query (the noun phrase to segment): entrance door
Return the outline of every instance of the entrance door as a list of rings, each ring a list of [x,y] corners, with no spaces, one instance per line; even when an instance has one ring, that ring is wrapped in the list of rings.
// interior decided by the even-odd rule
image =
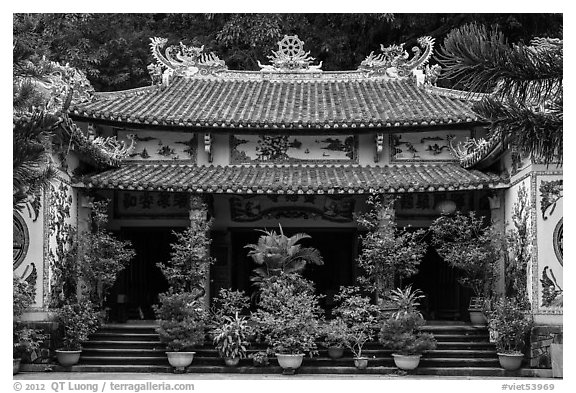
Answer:
[[[152,305],[158,303],[158,294],[168,290],[168,284],[164,276],[156,264],[160,262],[167,263],[170,257],[170,244],[176,240],[172,232],[181,228],[126,228],[121,228],[120,235],[123,240],[129,240],[134,248],[136,255],[125,270],[120,273],[111,293],[110,300],[114,315],[118,315],[123,306],[118,304],[119,295],[124,295],[129,319],[154,319]]]
[[[468,316],[467,310],[472,293],[469,289],[461,286],[457,280],[458,272],[442,259],[432,247],[429,247],[419,267],[418,273],[414,276],[407,280],[406,285],[411,283],[413,287],[422,290],[426,296],[421,308],[427,319],[432,320],[467,320]]]
[[[304,232],[312,237],[301,241],[302,247],[314,247],[318,249],[324,260],[324,266],[308,265],[302,275],[315,283],[317,293],[326,295],[322,302],[325,306],[330,307],[332,302],[332,297],[342,285],[352,285],[353,281],[356,235],[356,230],[299,229],[284,228],[284,232],[288,237],[299,232]],[[240,230],[232,232],[232,250],[233,254],[232,273],[232,285],[234,289],[244,290],[248,295],[254,291],[250,279],[253,270],[257,267],[251,258],[247,256],[249,250],[243,247],[248,244],[256,243],[261,233],[251,229],[252,230]]]

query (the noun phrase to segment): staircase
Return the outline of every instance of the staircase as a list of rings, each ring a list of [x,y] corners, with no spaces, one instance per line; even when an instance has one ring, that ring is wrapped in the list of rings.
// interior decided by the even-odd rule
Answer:
[[[145,323],[110,324],[104,326],[85,343],[79,364],[70,368],[71,371],[86,372],[173,372],[166,359],[164,344],[160,343],[153,321]],[[510,377],[531,375],[530,370],[506,371],[500,368],[495,348],[489,341],[488,330],[484,327],[474,327],[469,324],[456,322],[436,323],[432,322],[425,326],[425,331],[433,333],[438,343],[437,349],[424,354],[418,368],[408,374],[423,375],[454,376],[503,376]],[[325,349],[320,347],[318,356],[311,358],[306,357],[297,372],[301,374],[390,374],[398,372],[391,356],[391,351],[385,350],[376,342],[366,344],[363,354],[370,358],[368,368],[364,370],[355,369],[351,352],[346,352],[343,358],[335,360],[329,358]],[[238,367],[226,367],[215,349],[209,343],[197,350],[193,363],[186,371],[193,373],[215,373],[278,374],[282,372],[275,359],[271,359],[269,367],[252,367],[252,359],[242,359]],[[255,351],[264,348],[251,348]]]

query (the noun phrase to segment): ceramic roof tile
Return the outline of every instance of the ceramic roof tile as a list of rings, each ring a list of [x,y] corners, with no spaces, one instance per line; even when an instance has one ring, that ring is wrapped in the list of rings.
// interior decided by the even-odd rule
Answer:
[[[480,118],[471,110],[471,101],[458,96],[445,95],[416,84],[412,79],[388,80],[381,78],[364,78],[355,73],[335,73],[325,72],[319,78],[269,80],[256,73],[231,73],[226,77],[219,77],[175,78],[169,86],[155,86],[111,93],[96,93],[94,101],[77,104],[70,109],[70,115],[79,119],[121,121],[133,123],[154,124],[175,127],[187,126],[214,127],[297,128],[355,126],[365,127],[372,126],[388,127],[481,122]]]
[[[84,181],[87,187],[110,189],[117,188],[131,190],[205,192],[209,193],[219,189],[224,193],[237,193],[244,194],[262,190],[267,193],[303,193],[311,191],[316,192],[367,194],[373,192],[404,192],[410,189],[425,191],[452,189],[456,190],[461,189],[500,188],[506,186],[507,180],[493,174],[463,168],[456,164],[391,166],[373,166],[369,167],[353,166],[305,165],[261,166],[204,166],[173,164],[140,164],[130,163],[117,168],[91,176]]]

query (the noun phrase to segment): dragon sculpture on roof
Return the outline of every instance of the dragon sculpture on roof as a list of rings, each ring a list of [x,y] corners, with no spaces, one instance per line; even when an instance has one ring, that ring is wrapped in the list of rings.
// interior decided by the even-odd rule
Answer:
[[[212,52],[208,53],[204,53],[204,46],[198,47],[184,45],[181,41],[179,45],[172,45],[167,47],[163,55],[162,50],[166,45],[168,41],[167,39],[158,37],[152,37],[150,45],[153,55],[159,65],[171,71],[176,75],[191,76],[198,74],[203,75],[212,74],[221,70],[227,70],[225,62]],[[153,68],[149,66],[149,71]]]
[[[420,47],[416,46],[412,48],[413,55],[411,59],[409,55],[404,49],[404,44],[387,46],[381,45],[381,53],[377,55],[372,51],[361,63],[358,70],[367,72],[369,75],[376,74],[383,74],[390,78],[405,77],[411,75],[413,70],[420,69],[426,65],[430,58],[433,52],[434,38],[427,36],[418,38],[417,42]]]

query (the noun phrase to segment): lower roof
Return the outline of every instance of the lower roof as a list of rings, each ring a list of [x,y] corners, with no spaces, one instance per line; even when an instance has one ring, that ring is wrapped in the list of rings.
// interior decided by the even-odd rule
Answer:
[[[456,164],[429,165],[379,166],[291,165],[276,166],[268,165],[234,166],[205,166],[174,164],[136,164],[132,163],[88,177],[84,181],[84,185],[89,188],[129,190],[231,194],[314,194],[318,193],[351,194],[421,192],[467,190],[507,187],[508,180],[498,175],[474,170],[465,169]]]

